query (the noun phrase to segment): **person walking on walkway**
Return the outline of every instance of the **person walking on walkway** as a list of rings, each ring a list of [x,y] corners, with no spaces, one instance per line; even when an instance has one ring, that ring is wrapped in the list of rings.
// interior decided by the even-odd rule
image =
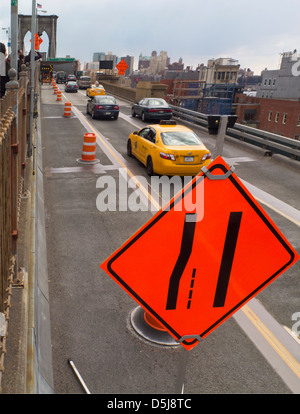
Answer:
[[[10,70],[10,66],[6,58],[7,54],[5,45],[2,43],[0,43],[0,98],[2,98],[5,94],[5,85],[9,80],[8,73],[9,68]]]

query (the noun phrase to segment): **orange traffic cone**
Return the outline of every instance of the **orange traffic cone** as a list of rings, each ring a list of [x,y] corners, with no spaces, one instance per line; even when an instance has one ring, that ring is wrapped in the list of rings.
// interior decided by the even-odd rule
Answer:
[[[144,318],[148,325],[149,325],[153,328],[158,330],[161,331],[167,332],[165,328],[151,315],[145,311],[144,314]]]
[[[82,150],[82,155],[81,159],[78,159],[77,161],[88,164],[94,164],[99,162],[100,161],[95,158],[96,150],[96,135],[93,133],[86,133],[84,136],[84,140]]]
[[[71,102],[67,101],[65,104],[64,111],[64,117],[70,117],[71,115]]]
[[[56,85],[55,85],[53,89],[54,89],[54,94],[58,94],[57,93],[59,89]]]
[[[84,161],[95,161],[96,143],[96,137],[94,133],[87,133],[84,135],[84,139],[82,151],[82,158],[80,158]]]
[[[180,346],[179,342],[173,338],[163,326],[151,315],[139,306],[133,310],[131,314],[131,324],[135,331],[141,336],[146,339],[150,341],[158,344],[172,346]]]
[[[62,92],[59,90],[58,89],[57,96],[57,101],[61,101],[62,99]]]

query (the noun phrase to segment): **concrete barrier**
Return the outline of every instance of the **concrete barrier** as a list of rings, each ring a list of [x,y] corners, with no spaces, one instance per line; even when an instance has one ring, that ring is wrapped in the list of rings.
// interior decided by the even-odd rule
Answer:
[[[122,98],[132,102],[136,102],[136,89],[122,86],[114,83],[112,83],[105,81],[101,81],[101,78],[99,82],[99,83],[103,85],[105,89],[106,93],[114,95],[114,96]]]
[[[131,102],[137,102],[143,98],[150,97],[165,98],[166,93],[167,85],[159,83],[160,82],[141,81],[138,83],[136,88],[125,87],[120,85],[115,82],[110,82],[100,79],[100,83],[105,87],[106,92],[113,95],[127,100]]]

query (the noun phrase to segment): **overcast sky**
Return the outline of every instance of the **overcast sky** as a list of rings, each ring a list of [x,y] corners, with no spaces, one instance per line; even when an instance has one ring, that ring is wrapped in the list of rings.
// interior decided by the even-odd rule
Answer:
[[[111,52],[119,57],[129,55],[134,56],[135,60],[134,68],[137,68],[139,54],[150,56],[152,51],[167,51],[172,63],[182,57],[185,66],[196,66],[201,63],[206,64],[209,58],[229,57],[237,60],[242,68],[249,68],[258,74],[266,67],[270,69],[277,69],[280,61],[280,53],[297,49],[300,53],[300,0],[252,0],[247,2],[238,0],[106,0],[41,0],[42,10],[47,11],[45,15],[57,14],[57,57],[64,57],[70,55],[82,63],[92,61],[93,52]],[[0,18],[1,28],[10,26],[10,0],[0,0]],[[32,0],[19,0],[18,13],[28,15],[32,15]],[[46,51],[48,46],[47,36],[44,32],[41,51]],[[1,29],[0,42],[7,43],[6,31]]]

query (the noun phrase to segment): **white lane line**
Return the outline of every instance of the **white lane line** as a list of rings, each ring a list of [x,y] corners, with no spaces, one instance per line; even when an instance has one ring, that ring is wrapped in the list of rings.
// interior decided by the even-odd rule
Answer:
[[[120,117],[132,125],[136,128],[138,128],[138,130],[142,129],[142,127],[132,121],[132,117],[124,114],[120,112],[119,115]]]
[[[244,331],[249,338],[293,393],[299,394],[300,390],[300,364],[299,345],[271,315],[266,310],[255,298],[250,301],[232,316],[238,324]]]
[[[233,158],[222,157],[225,161],[225,162],[231,166],[238,165],[239,165],[239,163],[247,162],[251,162],[256,161],[256,159],[249,157],[231,157]]]
[[[241,179],[242,182],[253,196],[254,196],[257,201],[265,205],[282,216],[291,221],[298,226],[300,226],[300,211],[273,196],[258,188],[254,186],[246,181]]]

